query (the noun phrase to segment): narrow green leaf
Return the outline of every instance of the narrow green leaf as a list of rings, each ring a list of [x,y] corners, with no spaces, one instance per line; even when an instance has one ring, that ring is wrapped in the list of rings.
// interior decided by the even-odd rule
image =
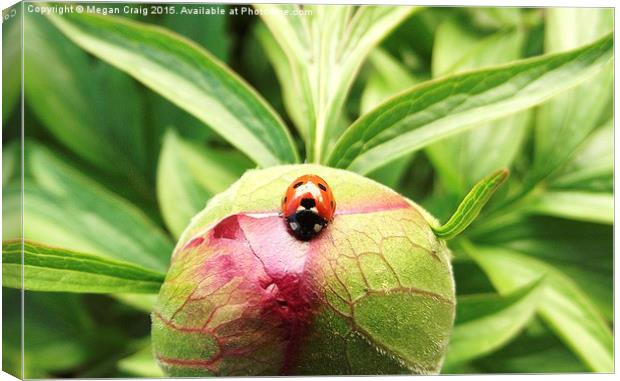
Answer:
[[[129,165],[124,170],[131,182],[135,177],[146,177],[150,169],[147,156],[145,140],[147,135],[146,131],[145,114],[140,90],[133,78],[104,62],[97,62],[91,70],[90,76],[96,87],[95,99],[88,100],[94,104],[99,104],[100,109],[99,122],[106,127],[100,132],[101,139],[96,143],[109,145],[114,154],[113,163],[122,167],[127,165],[118,162],[127,160]],[[62,46],[71,45],[68,40]],[[92,126],[84,126],[84,128],[92,130]]]
[[[476,128],[438,142],[427,147],[426,151],[443,185],[450,194],[462,194],[472,187],[478,180],[496,168],[509,167],[519,151],[530,119],[530,112],[524,111],[487,123],[476,126]],[[524,34],[521,29],[515,28],[499,31],[482,39],[455,21],[448,21],[441,24],[436,31],[432,65],[433,77],[438,77],[505,63],[516,60],[521,56]],[[484,161],[480,157],[480,152],[484,152]]]
[[[614,198],[612,193],[603,193],[572,191],[546,191],[528,207],[526,211],[536,214],[540,214],[583,221],[594,222],[608,224],[613,224],[614,220]]]
[[[13,239],[18,239],[22,237],[22,201],[21,182],[19,179],[15,179],[7,184],[3,184],[2,189],[2,240]]]
[[[576,154],[572,157],[570,162],[549,181],[549,187],[553,189],[562,189],[564,190],[575,189],[599,192],[613,192],[614,150],[614,132],[613,119],[611,119],[602,126],[596,129]]]
[[[3,186],[7,185],[10,181],[18,181],[21,176],[20,170],[21,164],[21,143],[17,141],[13,141],[8,144],[3,143],[2,156],[2,182]]]
[[[85,175],[81,170],[71,166],[50,151],[32,141],[26,141],[25,166],[30,173],[24,188],[24,238],[39,242],[135,263],[154,270],[165,271],[173,248],[171,240],[164,232],[133,205],[124,199],[112,193]],[[19,221],[21,210],[21,188],[17,186],[8,189],[5,201],[10,208],[7,212]],[[20,238],[18,225],[8,234],[4,238]]]
[[[22,335],[22,328],[24,324],[21,314],[22,310],[21,306],[23,299],[22,290],[6,288],[2,288],[2,304],[3,308],[2,313],[2,371],[10,374],[21,379],[23,378],[22,359],[23,348]]]
[[[517,373],[583,373],[588,372],[588,368],[582,364],[576,356],[544,326],[539,328],[531,326],[529,330],[525,332],[502,349],[482,359],[476,361],[477,373],[502,373],[506,374]]]
[[[34,378],[53,377],[53,374],[67,373],[92,360],[98,361],[105,351],[110,349],[109,333],[104,340],[97,341],[95,337],[100,334],[102,327],[95,324],[89,315],[83,299],[80,294],[58,293],[26,292],[22,294],[20,290],[8,288],[2,288],[3,304],[3,370],[12,365],[4,361],[17,355],[15,366],[19,367],[19,373],[23,364],[23,378]],[[26,312],[22,317],[20,305],[22,301]],[[26,360],[22,364],[23,356]],[[22,326],[24,335],[22,338]]]
[[[432,227],[436,236],[443,239],[450,239],[455,237],[469,226],[476,218],[485,204],[489,201],[491,197],[507,177],[509,173],[507,169],[501,169],[479,181],[465,197],[449,220],[443,225],[439,227]]]
[[[130,77],[101,62],[92,62],[86,53],[71,43],[53,26],[45,16],[35,13],[27,13],[24,32],[25,46],[24,76],[25,102],[45,127],[58,141],[85,160],[109,173],[120,174],[144,187],[143,175],[146,164],[143,113],[135,83]],[[50,96],[51,93],[64,95],[62,97]]]
[[[545,275],[545,288],[539,304],[538,311],[543,319],[547,322],[555,333],[588,365],[591,370],[598,372],[612,372],[614,367],[613,358],[613,335],[599,312],[589,299],[588,294],[578,287],[571,278],[555,268],[540,260],[515,251],[497,247],[475,247],[468,245],[467,252],[482,268],[500,293],[505,294],[514,290]]]
[[[233,36],[229,31],[228,20],[231,20],[228,14],[228,7],[224,4],[209,4],[210,9],[215,10],[212,14],[208,15],[208,22],[205,22],[205,18],[197,14],[188,15],[187,13],[177,12],[164,15],[161,25],[198,43],[220,60],[224,62],[228,61]],[[186,4],[182,7],[190,12],[200,12],[203,8],[203,4]],[[220,13],[223,10],[224,14]]]
[[[537,111],[534,147],[534,162],[528,172],[527,184],[532,186],[556,170],[571,158],[575,151],[596,127],[612,116],[606,114],[608,105],[613,99],[613,63],[608,63],[602,72],[574,89],[542,105]],[[554,8],[546,12],[545,52],[557,52],[575,48],[583,44],[589,43],[613,30],[613,9]]]
[[[148,109],[147,114],[149,129],[149,157],[155,167],[161,150],[162,137],[170,126],[174,126],[181,136],[200,142],[222,139],[210,127],[205,129],[205,123],[195,117],[184,109],[177,106],[169,100],[155,92],[149,92],[145,95]],[[212,14],[208,16],[208,22],[204,23],[204,18],[197,14],[191,15],[178,13],[164,15],[160,25],[179,34],[199,44],[223,62],[227,62],[230,54],[231,42],[231,35],[228,31],[228,14]],[[187,9],[196,9],[203,6],[199,4],[184,4],[183,7]],[[210,6],[219,9],[227,9],[226,5],[211,4]]]
[[[274,37],[287,55],[297,61],[303,61],[304,57],[309,54],[308,50],[311,45],[310,37],[308,34],[308,19],[312,14],[301,16],[297,16],[301,11],[301,6],[293,4],[255,4],[254,7],[258,10],[262,11],[261,18],[269,27]]]
[[[458,8],[440,7],[426,7],[415,13],[401,24],[381,45],[396,57],[407,67],[411,70],[418,69],[428,71],[428,64],[432,59],[432,51],[434,40],[434,36],[438,25],[442,22],[456,14],[462,13]]]
[[[281,119],[259,95],[237,75],[206,51],[189,40],[161,28],[116,17],[80,14],[62,16],[50,15],[52,22],[68,37],[84,49],[124,71],[209,125],[213,129],[260,165],[265,167],[273,165],[298,161],[298,156],[291,137]]]
[[[456,133],[464,131],[482,122],[496,119],[541,103],[560,92],[580,83],[597,73],[610,61],[613,53],[613,39],[611,34],[594,43],[573,51],[518,61],[498,67],[454,75],[424,83],[384,103],[356,121],[337,142],[327,162],[332,166],[346,168],[361,173],[367,173],[389,161]]]
[[[613,226],[603,224],[582,222],[545,216],[519,214],[514,221],[493,223],[493,228],[484,234],[471,236],[477,243],[487,246],[495,246],[499,245],[540,259],[567,275],[581,288],[588,291],[589,297],[609,322],[613,320]]]
[[[173,130],[169,130],[164,137],[162,152],[160,156],[157,177],[157,194],[160,207],[166,224],[170,230],[177,238],[183,232],[193,216],[205,207],[206,203],[212,196],[225,190],[242,175],[244,171],[252,166],[251,162],[235,152],[208,150],[200,146],[184,140]]]
[[[355,8],[351,6],[331,6],[328,12],[324,6],[305,6],[302,10],[310,13],[300,16],[294,15],[290,12],[300,12],[302,8],[297,5],[257,4],[256,8],[262,11],[261,17],[280,46],[280,50],[286,55],[291,76],[287,80],[292,82],[286,91],[294,91],[299,106],[292,113],[294,120],[301,120],[303,124],[298,128],[307,132],[307,148],[309,159],[316,162],[321,162],[325,150],[337,128],[345,98],[362,63],[371,50],[394,28],[413,12],[417,8],[404,6],[394,7],[364,6]],[[279,62],[276,66],[281,73],[284,69]],[[283,58],[271,54],[271,58],[280,60]]]
[[[509,46],[503,46],[499,58],[496,56],[497,52],[491,51],[487,47],[494,45],[493,41],[500,39],[507,34],[505,31],[493,34],[484,38],[476,34],[469,28],[460,24],[457,18],[453,18],[440,23],[435,30],[431,66],[431,71],[434,78],[456,73],[460,71],[487,66],[504,62],[503,56],[507,53],[511,54],[511,50]],[[475,61],[483,61],[479,64]]]
[[[294,77],[299,73],[295,73],[287,57],[280,44],[275,40],[274,36],[263,23],[255,25],[254,33],[257,39],[272,65],[278,78],[280,84],[284,106],[288,114],[302,137],[307,140],[311,121],[307,116],[311,111],[307,109],[308,105],[304,100],[299,98],[301,90],[299,87],[300,83]]]
[[[484,294],[459,297],[457,303],[456,319],[444,365],[444,369],[485,355],[501,347],[507,343],[530,321],[536,310],[542,289],[540,279],[507,295],[503,296],[492,294]]]
[[[340,58],[336,61],[341,63],[340,71],[334,70],[327,83],[330,85],[331,103],[327,110],[329,117],[323,131],[319,122],[317,126],[317,146],[321,147],[320,155],[316,161],[325,162],[328,144],[339,137],[340,130],[334,127],[345,99],[362,64],[370,52],[403,21],[422,8],[410,6],[396,6],[392,7],[374,6],[360,6],[352,16],[350,22],[342,33],[343,43]],[[329,20],[322,28],[329,34],[330,32],[330,24]],[[333,66],[327,64],[321,69],[325,71]]]
[[[271,33],[271,36],[260,26],[257,30],[257,36],[273,65],[279,79],[287,112],[304,138],[308,157],[313,155],[314,134],[316,118],[311,79],[309,75],[308,57],[311,53],[311,38],[309,34],[309,20],[310,16],[286,16],[286,14],[299,14],[302,8],[298,5],[286,4],[254,4],[255,9],[263,11],[261,18]]]
[[[527,10],[523,8],[513,7],[468,7],[463,9],[474,25],[484,30],[489,29],[500,29],[508,27],[523,26],[524,23],[522,13]]]
[[[142,293],[157,293],[165,275],[125,262],[115,261],[101,257],[48,246],[28,241],[24,242],[22,251],[22,241],[4,241],[3,245],[2,260],[2,273],[3,287],[22,288],[22,268],[23,270],[23,286],[26,290],[43,291],[93,293],[112,293],[119,292]]]

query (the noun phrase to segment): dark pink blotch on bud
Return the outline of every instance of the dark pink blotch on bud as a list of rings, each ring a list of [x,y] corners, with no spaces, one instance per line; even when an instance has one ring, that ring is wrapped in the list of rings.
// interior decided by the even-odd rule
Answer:
[[[236,296],[243,298],[243,315],[208,329],[221,306],[215,306],[205,315],[202,323],[191,327],[207,335],[211,335],[219,347],[212,360],[205,362],[180,362],[185,366],[204,367],[216,374],[221,373],[218,367],[228,359],[238,357],[251,357],[253,350],[246,342],[249,338],[252,345],[259,344],[251,338],[257,332],[246,327],[246,323],[251,320],[260,321],[262,328],[271,332],[261,332],[258,336],[271,336],[269,342],[263,343],[281,353],[281,364],[277,374],[289,374],[291,365],[295,360],[296,349],[309,323],[317,297],[312,284],[316,279],[306,272],[306,262],[311,261],[312,254],[308,243],[299,241],[289,234],[281,218],[271,215],[259,218],[242,215],[234,215],[224,219],[202,236],[192,238],[175,257],[174,261],[184,261],[186,256],[200,256],[195,249],[208,246],[209,255],[177,278],[170,278],[167,287],[187,281],[185,277],[192,271],[197,272],[189,278],[196,279],[196,286],[189,296],[168,318],[159,313],[155,317],[174,329],[181,324],[174,323],[179,316],[190,314],[196,323],[202,318],[197,313],[204,308],[197,306],[210,297],[223,297],[217,292],[230,293],[223,296],[225,303],[235,303]],[[160,355],[160,362],[175,365],[175,359]],[[222,330],[229,331],[236,326],[237,334],[233,336],[221,335]],[[236,278],[239,282],[232,290],[225,290]],[[233,352],[226,348],[245,348]]]

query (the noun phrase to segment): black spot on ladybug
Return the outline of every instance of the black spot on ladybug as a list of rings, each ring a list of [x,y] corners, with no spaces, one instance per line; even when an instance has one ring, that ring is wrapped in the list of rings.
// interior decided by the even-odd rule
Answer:
[[[287,196],[285,196],[283,200],[284,203],[288,202],[287,201]]]
[[[310,198],[305,198],[303,199],[302,199],[300,204],[306,209],[310,209],[316,206],[316,203],[314,199]]]
[[[304,210],[294,214],[286,219],[287,224],[295,237],[300,240],[307,241],[311,239],[321,232],[328,222],[316,213],[308,210]]]
[[[330,205],[333,210],[335,208],[333,200],[331,202],[330,200]]]
[[[294,184],[293,188],[297,188],[303,184],[303,182],[299,182],[295,184]]]
[[[324,184],[319,183],[318,186],[321,190],[326,191],[327,189]]]

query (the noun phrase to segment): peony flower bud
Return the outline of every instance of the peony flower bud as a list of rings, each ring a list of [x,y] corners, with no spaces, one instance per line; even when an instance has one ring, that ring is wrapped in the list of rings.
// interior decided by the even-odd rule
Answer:
[[[439,373],[448,342],[455,314],[455,297],[449,250],[443,241],[437,239],[429,226],[435,221],[425,210],[385,186],[351,172],[313,165],[289,165],[248,172],[226,191],[213,198],[204,210],[197,214],[181,237],[173,254],[169,271],[152,315],[152,340],[156,359],[169,376],[299,375]],[[318,174],[331,185],[337,204],[336,216],[316,237],[306,242],[294,238],[278,212],[284,192],[291,181],[303,174]]]

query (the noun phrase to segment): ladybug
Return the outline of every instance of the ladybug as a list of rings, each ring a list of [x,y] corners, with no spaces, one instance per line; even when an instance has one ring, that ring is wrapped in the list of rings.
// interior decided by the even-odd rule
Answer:
[[[320,176],[310,174],[299,177],[292,182],[287,189],[282,201],[282,215],[293,234],[299,239],[305,241],[309,240],[316,236],[333,218],[336,206],[332,191],[329,185]]]

